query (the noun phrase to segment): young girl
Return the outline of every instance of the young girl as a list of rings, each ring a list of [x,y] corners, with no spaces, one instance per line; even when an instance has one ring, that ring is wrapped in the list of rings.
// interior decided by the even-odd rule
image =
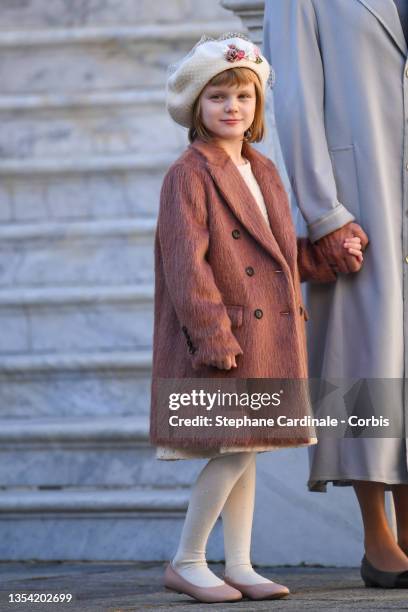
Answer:
[[[173,119],[189,129],[190,146],[170,168],[163,183],[155,246],[156,268],[155,311],[151,423],[151,442],[158,446],[157,458],[164,459],[210,458],[193,487],[178,550],[165,572],[165,587],[206,602],[236,601],[245,596],[256,600],[285,597],[288,589],[261,576],[253,570],[250,560],[250,544],[255,491],[255,452],[286,446],[302,446],[314,443],[313,437],[274,440],[267,428],[258,429],[243,439],[224,433],[222,440],[187,431],[185,437],[172,438],[168,413],[158,400],[158,383],[164,379],[248,378],[307,379],[304,321],[307,317],[303,306],[299,280],[336,281],[336,274],[324,260],[317,246],[304,239],[296,240],[286,195],[274,164],[251,147],[249,143],[261,141],[264,131],[264,94],[270,74],[270,67],[257,48],[244,35],[228,34],[216,40],[203,38],[173,70],[168,80],[167,107]],[[222,511],[226,566],[223,581],[207,567],[205,552],[208,536]],[[358,237],[344,242],[344,249],[362,261],[361,247]]]

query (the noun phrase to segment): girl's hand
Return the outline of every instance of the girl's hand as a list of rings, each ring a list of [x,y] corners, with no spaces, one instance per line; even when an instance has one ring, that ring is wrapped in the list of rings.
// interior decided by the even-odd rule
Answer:
[[[362,246],[360,237],[356,236],[350,238],[346,238],[343,244],[344,248],[346,249],[349,254],[354,255],[359,263],[363,263]]]
[[[206,364],[217,368],[221,370],[229,370],[237,367],[236,358],[235,354],[231,353],[232,354],[226,355],[223,359],[215,360],[211,361],[210,363]]]

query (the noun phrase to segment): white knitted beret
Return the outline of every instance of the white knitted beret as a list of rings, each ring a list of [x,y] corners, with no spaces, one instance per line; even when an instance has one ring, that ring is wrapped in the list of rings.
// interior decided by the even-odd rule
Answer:
[[[168,70],[166,103],[167,109],[171,116],[176,122],[185,127],[191,127],[193,106],[198,96],[209,81],[216,75],[228,69],[239,67],[249,68],[257,74],[264,90],[267,84],[272,84],[273,78],[273,73],[266,59],[261,54],[258,48],[245,35],[237,33],[227,33],[216,39],[203,36],[200,40],[186,56],[176,64],[171,65]]]

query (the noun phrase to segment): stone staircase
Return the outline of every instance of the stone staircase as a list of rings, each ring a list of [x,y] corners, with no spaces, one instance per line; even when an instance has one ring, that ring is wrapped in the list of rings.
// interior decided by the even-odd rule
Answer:
[[[174,463],[156,462],[147,441],[152,331],[153,261],[152,245],[161,179],[167,167],[185,145],[185,132],[172,124],[164,109],[164,86],[166,66],[184,54],[203,33],[216,35],[226,30],[242,29],[238,19],[220,7],[218,1],[171,0],[165,3],[142,0],[73,0],[6,2],[0,8],[0,264],[0,554],[0,559],[166,559],[174,549],[188,498],[188,487],[200,466],[187,461],[174,470]]]

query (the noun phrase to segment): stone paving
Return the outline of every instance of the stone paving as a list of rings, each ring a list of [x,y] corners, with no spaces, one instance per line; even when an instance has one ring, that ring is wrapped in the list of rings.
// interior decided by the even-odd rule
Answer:
[[[67,612],[126,612],[155,610],[184,612],[188,610],[198,612],[209,609],[213,612],[239,610],[251,611],[272,610],[288,612],[295,610],[328,610],[332,611],[349,610],[408,610],[408,594],[406,590],[369,589],[364,587],[357,568],[285,567],[274,568],[270,567],[259,570],[266,576],[288,585],[292,593],[287,600],[255,602],[247,600],[232,604],[201,604],[188,597],[165,591],[162,586],[163,563],[113,562],[1,562],[0,567],[0,612]],[[71,593],[73,597],[72,603],[9,603],[9,593]],[[222,565],[213,565],[213,570],[221,576]]]

